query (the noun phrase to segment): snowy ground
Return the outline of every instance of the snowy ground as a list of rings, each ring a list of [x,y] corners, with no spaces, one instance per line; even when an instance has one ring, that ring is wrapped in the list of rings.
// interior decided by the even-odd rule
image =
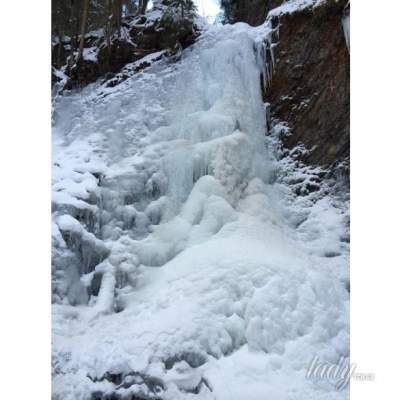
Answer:
[[[318,172],[305,168],[299,169],[289,156],[278,160],[274,134],[266,144],[264,109],[260,86],[260,29],[237,23],[233,26],[209,27],[196,44],[185,51],[179,63],[158,60],[148,69],[131,77],[112,89],[96,83],[77,93],[57,97],[54,105],[53,152],[53,288],[53,395],[55,399],[72,400],[103,398],[114,393],[114,398],[251,400],[272,399],[345,399],[349,390],[336,391],[334,382],[306,380],[307,368],[313,357],[333,363],[349,355],[348,294],[346,287],[348,272],[347,205],[322,191],[300,193]]]

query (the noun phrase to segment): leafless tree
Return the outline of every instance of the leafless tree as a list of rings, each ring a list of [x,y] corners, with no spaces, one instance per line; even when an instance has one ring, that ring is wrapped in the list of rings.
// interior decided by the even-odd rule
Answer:
[[[77,60],[78,61],[82,60],[84,45],[86,30],[88,15],[89,10],[90,0],[84,0],[84,3],[82,17],[81,21],[80,38],[79,50]]]

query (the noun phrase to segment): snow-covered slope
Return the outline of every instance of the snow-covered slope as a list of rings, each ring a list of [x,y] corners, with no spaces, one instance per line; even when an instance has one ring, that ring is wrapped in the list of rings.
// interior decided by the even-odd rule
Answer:
[[[306,370],[313,356],[332,363],[348,355],[348,293],[346,289],[348,250],[345,221],[346,209],[335,205],[332,197],[315,195],[296,197],[289,183],[307,180],[307,171],[296,169],[287,159],[275,160],[272,140],[268,147],[265,139],[266,121],[260,86],[264,48],[260,38],[268,34],[268,25],[253,29],[244,23],[231,26],[208,27],[196,44],[184,51],[182,60],[174,65],[163,59],[111,89],[94,83],[82,91],[57,98],[54,105],[53,154],[53,260],[53,394],[55,399],[216,399],[220,400],[283,399],[343,399],[348,391],[335,391],[333,382],[313,382],[306,379]]]

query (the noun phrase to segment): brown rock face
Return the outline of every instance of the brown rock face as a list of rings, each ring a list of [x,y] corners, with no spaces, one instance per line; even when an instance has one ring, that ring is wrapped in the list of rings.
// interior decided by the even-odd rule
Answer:
[[[348,159],[350,147],[350,75],[349,54],[346,44],[341,22],[343,10],[347,2],[346,0],[336,2],[332,0],[322,6],[280,16],[279,43],[275,49],[276,67],[271,86],[267,93],[267,99],[271,104],[272,117],[287,122],[293,134],[284,138],[284,144],[290,148],[302,143],[311,151],[304,157],[304,161],[324,166],[329,166],[336,162]]]
[[[302,161],[327,167],[341,161],[348,160],[350,147],[350,59],[344,36],[341,19],[348,0],[329,0],[317,7],[282,15],[279,19],[279,36],[276,40],[275,54],[276,64],[271,86],[264,97],[271,105],[271,115],[274,119],[286,122],[293,133],[283,139],[285,147],[292,148],[302,143],[311,151],[302,157]],[[242,21],[254,25],[262,24],[266,19],[268,11],[282,4],[284,0],[232,0],[229,17],[233,22]]]

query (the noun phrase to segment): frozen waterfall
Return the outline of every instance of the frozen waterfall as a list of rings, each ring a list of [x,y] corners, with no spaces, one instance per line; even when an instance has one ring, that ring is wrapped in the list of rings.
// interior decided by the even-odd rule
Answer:
[[[273,182],[278,162],[267,149],[265,112],[260,83],[265,70],[266,39],[270,33],[269,24],[254,29],[245,24],[206,28],[196,44],[185,50],[179,63],[171,63],[165,58],[114,87],[98,83],[57,98],[54,105],[53,154],[53,391],[55,399],[218,399],[343,399],[347,391],[335,392],[333,383],[315,383],[305,378],[306,364],[315,356],[332,363],[348,355],[348,295],[345,285],[348,257],[348,244],[344,242],[343,212],[325,198],[313,203],[297,202],[283,183]]]

